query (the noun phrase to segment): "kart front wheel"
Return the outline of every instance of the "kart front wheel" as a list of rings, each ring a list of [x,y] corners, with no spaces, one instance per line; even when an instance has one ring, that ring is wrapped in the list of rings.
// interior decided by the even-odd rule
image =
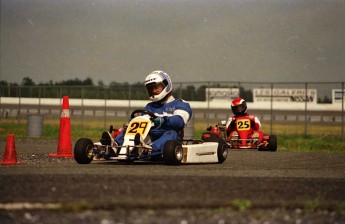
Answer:
[[[80,140],[79,138],[75,145],[74,150],[74,157],[78,164],[88,164],[92,161],[94,156],[93,151],[94,144],[93,143],[90,139],[82,138]]]
[[[268,145],[269,151],[277,151],[277,139],[276,135],[270,135],[268,141]]]
[[[181,143],[177,141],[172,140],[165,142],[163,153],[163,159],[167,165],[180,165],[183,158],[183,148]]]

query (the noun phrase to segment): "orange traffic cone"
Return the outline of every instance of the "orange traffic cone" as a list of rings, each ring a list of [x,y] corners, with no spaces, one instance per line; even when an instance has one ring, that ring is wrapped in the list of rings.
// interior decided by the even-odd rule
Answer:
[[[69,158],[73,157],[72,150],[71,132],[70,127],[70,119],[69,104],[69,100],[68,96],[64,96],[63,99],[62,107],[62,111],[60,121],[60,128],[58,146],[57,150],[57,154],[49,154],[50,157],[64,157]]]
[[[3,159],[1,165],[12,165],[19,164],[19,162],[17,162],[17,156],[15,146],[14,138],[14,134],[8,134],[5,151],[4,154]]]

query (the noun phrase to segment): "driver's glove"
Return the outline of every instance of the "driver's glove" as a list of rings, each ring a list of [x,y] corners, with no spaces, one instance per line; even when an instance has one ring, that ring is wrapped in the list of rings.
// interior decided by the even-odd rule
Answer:
[[[158,127],[162,126],[165,122],[165,121],[164,117],[155,117],[157,118],[153,118],[153,120],[152,120],[155,126]]]

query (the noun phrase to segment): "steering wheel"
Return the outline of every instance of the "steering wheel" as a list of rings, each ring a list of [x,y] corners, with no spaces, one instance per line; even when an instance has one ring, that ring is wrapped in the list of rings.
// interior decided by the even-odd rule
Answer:
[[[131,113],[130,118],[134,118],[134,115],[137,113],[147,114],[148,115],[152,118],[156,118],[157,116],[153,113],[144,109],[137,109],[135,110]]]

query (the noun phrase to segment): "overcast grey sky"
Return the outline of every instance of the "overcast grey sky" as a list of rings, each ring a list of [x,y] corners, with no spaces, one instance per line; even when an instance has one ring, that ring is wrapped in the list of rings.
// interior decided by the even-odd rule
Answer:
[[[121,82],[142,82],[145,76],[153,70],[161,69],[170,74],[174,82],[189,81],[267,81],[279,82],[300,81],[304,82],[325,81],[345,81],[345,0],[155,0],[1,0],[1,67],[0,80],[20,83],[23,77],[31,77],[36,83],[90,77],[96,85],[99,80],[107,84],[112,81]]]

